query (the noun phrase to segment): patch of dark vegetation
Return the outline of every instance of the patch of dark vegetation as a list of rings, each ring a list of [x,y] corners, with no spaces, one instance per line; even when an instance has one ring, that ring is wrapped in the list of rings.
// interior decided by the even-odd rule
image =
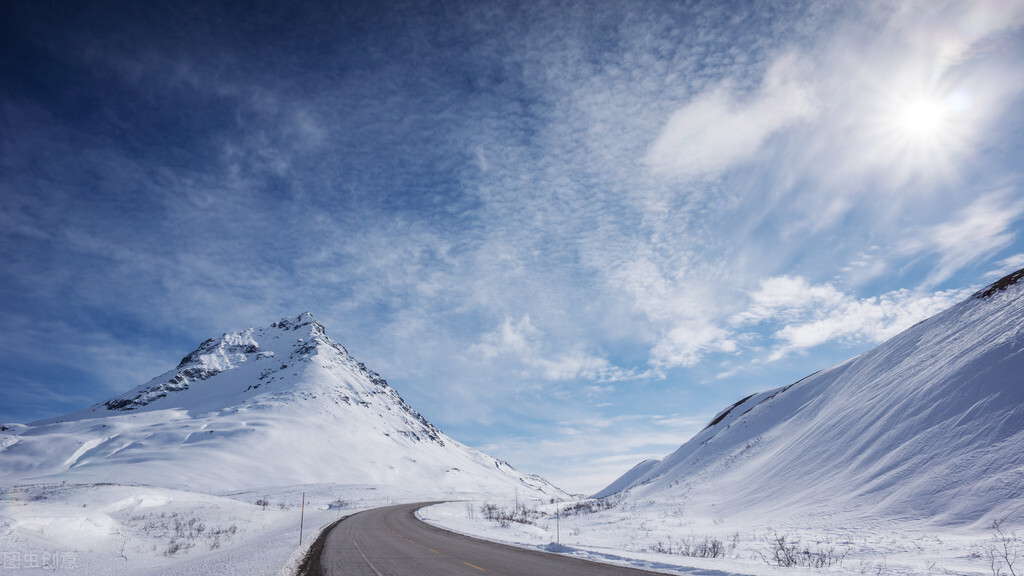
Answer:
[[[621,496],[614,495],[608,497],[584,500],[571,503],[559,508],[559,514],[564,515],[576,515],[593,513],[614,508],[621,500]]]
[[[541,518],[543,514],[536,510],[527,508],[525,505],[516,505],[512,510],[490,503],[486,503],[481,506],[480,510],[485,519],[497,522],[504,528],[510,527],[512,523],[516,523],[528,525],[535,525],[537,519]]]
[[[974,298],[981,299],[985,299],[990,297],[1001,291],[1004,291],[1024,279],[1024,269],[1022,269],[1004,277],[990,285],[984,289],[974,294]]]
[[[705,427],[705,430],[714,426],[718,424],[732,412],[732,410],[739,406],[754,396],[756,394],[751,394],[735,403],[719,415]]]
[[[129,410],[134,408],[132,399],[116,398],[106,402],[105,405],[108,410]]]
[[[787,386],[781,388],[774,393],[761,400],[760,402],[749,408],[743,413],[746,414],[752,410],[757,406],[766,403],[781,394],[809,379],[821,372],[822,371],[817,371]]]

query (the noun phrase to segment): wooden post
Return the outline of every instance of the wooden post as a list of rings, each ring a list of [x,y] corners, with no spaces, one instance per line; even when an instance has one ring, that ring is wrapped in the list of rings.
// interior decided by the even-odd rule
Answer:
[[[300,536],[299,545],[301,548],[303,536],[304,510],[304,490],[302,493],[302,503],[300,517]]]

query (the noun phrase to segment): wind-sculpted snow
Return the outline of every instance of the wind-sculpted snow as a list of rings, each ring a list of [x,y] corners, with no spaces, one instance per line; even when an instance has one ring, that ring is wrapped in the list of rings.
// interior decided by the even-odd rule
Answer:
[[[950,309],[916,325],[873,350],[785,387],[755,394],[725,410],[691,440],[641,474],[631,471],[600,495],[627,490],[632,502],[685,502],[691,513],[717,517],[776,518],[815,514],[840,517],[911,520],[950,525],[982,525],[997,519],[1024,521],[1024,352],[1024,273],[1019,270]]]
[[[565,494],[542,479],[525,475],[512,467],[450,439],[407,404],[383,378],[352,357],[345,348],[328,337],[325,328],[307,313],[263,327],[228,333],[206,341],[182,359],[176,368],[126,393],[73,414],[9,428],[0,434],[0,481],[63,480],[82,482],[133,482],[203,491],[222,491],[276,485],[327,482],[420,486],[428,492],[503,492],[519,490],[545,497]]]

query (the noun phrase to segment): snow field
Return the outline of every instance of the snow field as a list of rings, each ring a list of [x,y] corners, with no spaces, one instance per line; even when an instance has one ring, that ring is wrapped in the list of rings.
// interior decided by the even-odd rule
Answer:
[[[408,488],[365,485],[318,484],[248,490],[224,495],[210,495],[158,487],[105,484],[33,484],[0,489],[3,503],[0,515],[0,574],[25,574],[128,575],[132,574],[177,575],[292,575],[321,529],[340,518],[361,510],[401,503],[456,498],[483,498],[480,493],[440,493]],[[303,491],[306,497],[304,514],[301,506]],[[300,547],[300,518],[304,516]]]
[[[277,573],[298,545],[300,494],[282,493],[266,508],[239,499],[144,486],[47,484],[3,488],[3,509],[0,515],[0,549],[4,550],[2,569],[20,574],[65,572],[79,574],[230,574]],[[307,524],[313,529],[331,516],[320,498],[308,503]],[[219,560],[220,569],[202,569],[203,565]],[[234,563],[238,570],[223,569]]]
[[[755,518],[731,520],[688,516],[685,501],[619,502],[612,508],[593,512],[563,512],[556,521],[556,511],[574,506],[573,501],[554,504],[531,501],[518,503],[527,508],[531,524],[486,519],[482,508],[487,503],[509,512],[516,506],[514,501],[445,502],[422,510],[419,517],[436,526],[488,540],[592,560],[674,574],[778,576],[784,574],[827,574],[864,576],[950,574],[995,576],[992,554],[1002,575],[1010,574],[999,554],[1000,543],[994,530],[936,528],[932,525],[885,521],[839,524],[826,519],[781,522]],[[1016,537],[1012,529],[1004,527],[1009,547],[1022,557],[1015,567],[1018,575],[1024,562],[1024,539]],[[776,555],[782,537],[786,548],[796,550],[797,566],[779,566]],[[696,553],[717,542],[721,547],[720,557],[691,557],[683,553]],[[809,561],[821,561],[821,567],[807,567]]]

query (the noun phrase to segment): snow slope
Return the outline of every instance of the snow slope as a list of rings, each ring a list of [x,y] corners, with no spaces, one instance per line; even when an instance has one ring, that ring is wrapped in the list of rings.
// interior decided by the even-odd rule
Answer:
[[[643,461],[589,501],[563,503],[496,501],[470,510],[464,503],[441,504],[423,512],[431,522],[462,533],[556,553],[677,574],[773,576],[796,573],[827,573],[835,576],[960,574],[974,576],[1019,574],[1024,553],[1024,317],[1024,269],[862,355],[784,387],[753,394],[722,410],[700,433],[662,460]],[[502,520],[516,506],[518,520]]]
[[[561,497],[565,494],[539,477],[523,474],[506,464],[448,438],[403,401],[397,392],[328,337],[323,326],[307,313],[261,328],[244,330],[205,341],[174,369],[129,392],[73,414],[23,425],[5,425],[0,433],[0,484],[20,482],[133,483],[210,493],[217,493],[271,486],[321,483],[419,486],[424,493],[499,492]]]
[[[644,463],[640,474],[635,468],[601,492],[602,496],[627,490],[625,502],[640,505],[671,501],[685,507],[685,515],[721,519],[823,520],[846,521],[861,519],[896,522],[911,521],[951,527],[984,526],[996,519],[1019,525],[1024,519],[1024,281],[1024,269],[1005,278],[946,311],[916,325],[869,352],[789,385],[749,396],[718,415],[710,425],[662,461]]]

